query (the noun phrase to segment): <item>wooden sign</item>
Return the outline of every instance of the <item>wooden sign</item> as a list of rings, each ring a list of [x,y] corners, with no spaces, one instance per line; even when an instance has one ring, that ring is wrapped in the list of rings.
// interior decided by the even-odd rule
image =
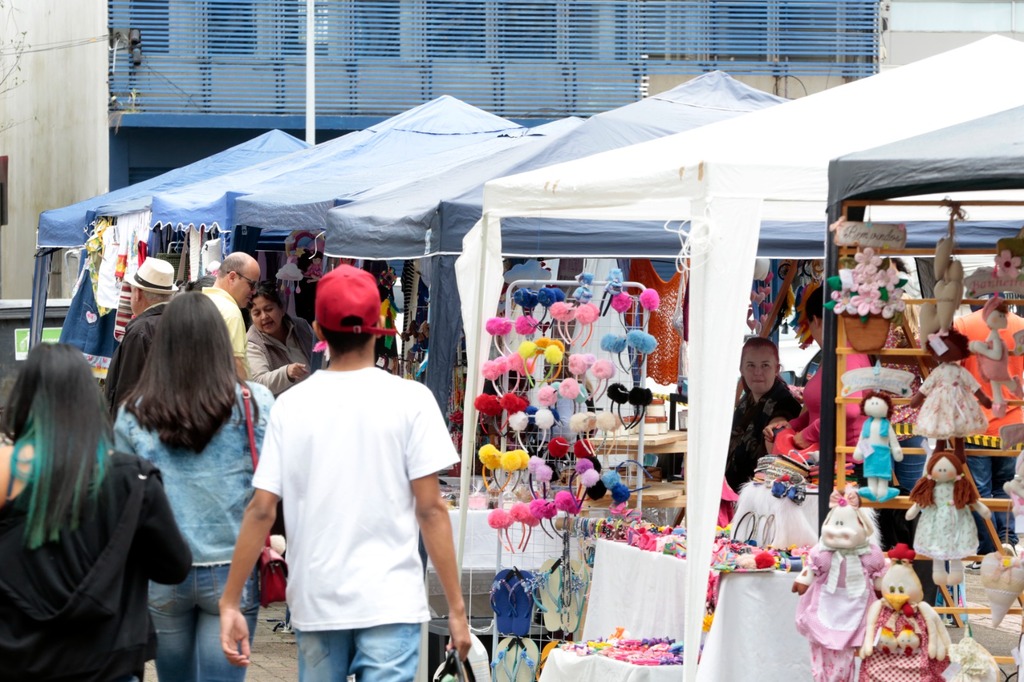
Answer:
[[[911,372],[897,369],[883,367],[876,362],[875,366],[850,370],[844,373],[841,378],[843,386],[841,393],[841,397],[847,397],[853,393],[870,390],[884,391],[894,394],[899,397],[909,397],[912,393],[912,384],[915,377]]]
[[[835,234],[835,243],[840,246],[848,246],[867,247],[887,249],[900,249],[905,246],[907,237],[905,224],[862,222],[852,222],[841,219],[829,227]]]
[[[967,297],[974,298],[982,295],[1006,292],[1010,292],[1024,295],[1024,278],[1020,275],[1014,278],[996,275],[994,267],[981,267],[963,280]]]

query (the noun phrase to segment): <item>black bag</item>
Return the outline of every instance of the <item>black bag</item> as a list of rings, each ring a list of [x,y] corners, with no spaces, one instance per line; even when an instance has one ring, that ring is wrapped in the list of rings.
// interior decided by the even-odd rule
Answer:
[[[471,669],[463,662],[459,660],[457,650],[451,649],[446,652],[445,659],[435,672],[431,682],[475,682],[475,678]]]

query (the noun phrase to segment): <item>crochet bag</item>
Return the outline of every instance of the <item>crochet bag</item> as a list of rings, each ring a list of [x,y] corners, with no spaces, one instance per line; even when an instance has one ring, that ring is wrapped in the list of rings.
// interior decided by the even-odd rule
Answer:
[[[259,578],[261,607],[265,607],[273,603],[286,601],[287,576],[288,570],[287,563],[281,555],[271,547],[269,534],[258,560],[257,565]],[[251,407],[251,393],[248,388],[243,386],[241,390],[244,403],[244,409],[248,435],[250,452],[255,473],[258,462]]]

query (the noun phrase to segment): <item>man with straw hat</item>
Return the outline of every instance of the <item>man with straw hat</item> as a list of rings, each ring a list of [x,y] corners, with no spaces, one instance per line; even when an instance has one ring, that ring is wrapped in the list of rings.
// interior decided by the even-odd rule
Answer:
[[[174,269],[168,262],[155,258],[147,258],[135,274],[128,279],[131,291],[131,308],[134,318],[126,325],[123,339],[114,353],[108,370],[106,382],[106,393],[112,416],[116,416],[117,410],[124,398],[136,384],[143,368],[164,307],[177,288],[174,282]]]

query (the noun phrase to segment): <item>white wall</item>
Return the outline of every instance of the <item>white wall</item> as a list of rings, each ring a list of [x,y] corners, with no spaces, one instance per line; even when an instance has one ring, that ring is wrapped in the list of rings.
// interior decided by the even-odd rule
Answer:
[[[106,192],[108,181],[107,86],[107,54],[106,2],[102,0],[0,0],[0,75],[11,64],[10,45],[24,31],[25,46],[17,75],[19,86],[3,91],[9,85],[0,85],[0,155],[9,156],[8,225],[0,228],[0,298],[29,298],[39,212],[60,207]]]
[[[1019,40],[1024,39],[1024,0],[888,0],[882,3],[889,8],[886,28],[881,37],[881,63],[883,69],[900,66],[968,44],[992,34],[999,34]]]

